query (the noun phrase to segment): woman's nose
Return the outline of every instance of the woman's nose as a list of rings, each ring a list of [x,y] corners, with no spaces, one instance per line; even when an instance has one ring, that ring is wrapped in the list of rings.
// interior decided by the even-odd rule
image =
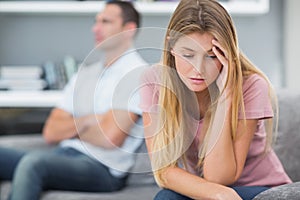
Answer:
[[[203,69],[203,63],[204,65],[203,60],[202,58],[198,58],[197,60],[196,58],[195,64],[194,62],[193,68],[195,72],[202,73]]]

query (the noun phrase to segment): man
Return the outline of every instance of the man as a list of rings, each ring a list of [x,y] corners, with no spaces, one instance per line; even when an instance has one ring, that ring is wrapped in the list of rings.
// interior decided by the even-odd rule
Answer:
[[[137,89],[139,67],[143,67],[147,64],[132,48],[133,42],[139,23],[139,15],[130,2],[110,1],[106,5],[103,11],[96,16],[96,21],[93,29],[97,47],[105,54],[100,61],[92,65],[81,67],[79,71],[70,81],[64,89],[64,97],[57,107],[53,109],[44,127],[43,136],[48,143],[59,143],[54,149],[46,151],[24,152],[8,149],[0,148],[0,180],[12,180],[12,187],[10,199],[34,200],[39,198],[42,191],[51,189],[96,192],[110,192],[124,188],[129,169],[134,165],[134,152],[140,145],[142,141],[141,113],[137,106],[139,99]]]

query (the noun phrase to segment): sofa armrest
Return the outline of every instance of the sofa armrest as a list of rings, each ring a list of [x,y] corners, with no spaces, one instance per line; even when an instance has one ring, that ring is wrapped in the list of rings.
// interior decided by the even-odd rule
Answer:
[[[256,196],[253,200],[299,200],[300,196],[300,182],[297,182],[293,183],[274,187],[261,193]]]

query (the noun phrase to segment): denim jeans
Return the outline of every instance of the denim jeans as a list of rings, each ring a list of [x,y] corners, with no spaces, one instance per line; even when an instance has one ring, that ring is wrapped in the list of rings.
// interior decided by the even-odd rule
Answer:
[[[243,200],[250,200],[260,193],[270,188],[266,187],[256,186],[240,186],[238,187],[232,187],[239,195]],[[184,196],[171,190],[166,189],[162,189],[155,197],[155,200],[192,200],[191,198]]]
[[[12,189],[10,195],[10,200],[38,200],[42,191],[51,189],[56,190],[66,190],[92,192],[109,192],[118,190],[125,186],[127,176],[123,178],[116,178],[110,174],[108,168],[99,162],[76,150],[71,148],[64,148],[58,147],[51,150],[41,151],[32,151],[28,152],[19,150],[4,148],[0,147],[0,180],[12,180]]]

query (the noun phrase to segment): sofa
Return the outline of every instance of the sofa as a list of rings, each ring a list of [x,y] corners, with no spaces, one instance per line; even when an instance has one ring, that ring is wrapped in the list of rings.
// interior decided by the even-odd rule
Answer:
[[[286,171],[294,182],[294,183],[282,186],[275,187],[264,192],[255,197],[255,200],[281,200],[285,199],[292,200],[300,200],[300,92],[297,93],[284,89],[278,91],[280,114],[277,140],[274,146],[275,150],[283,164]],[[143,172],[141,173],[131,173],[128,179],[128,183],[126,187],[120,191],[109,193],[91,193],[81,192],[59,191],[46,191],[41,195],[41,200],[118,200],[122,199],[127,200],[151,200],[160,189],[156,184],[150,171],[150,164],[148,156],[138,156],[132,172]],[[52,147],[44,142],[40,134],[26,134],[20,135],[0,136],[0,146],[4,146],[28,149],[36,148],[43,149]],[[10,182],[1,182],[0,189],[0,200],[6,200],[9,192]],[[143,155],[146,154],[146,149],[144,144],[139,150],[139,155]]]

